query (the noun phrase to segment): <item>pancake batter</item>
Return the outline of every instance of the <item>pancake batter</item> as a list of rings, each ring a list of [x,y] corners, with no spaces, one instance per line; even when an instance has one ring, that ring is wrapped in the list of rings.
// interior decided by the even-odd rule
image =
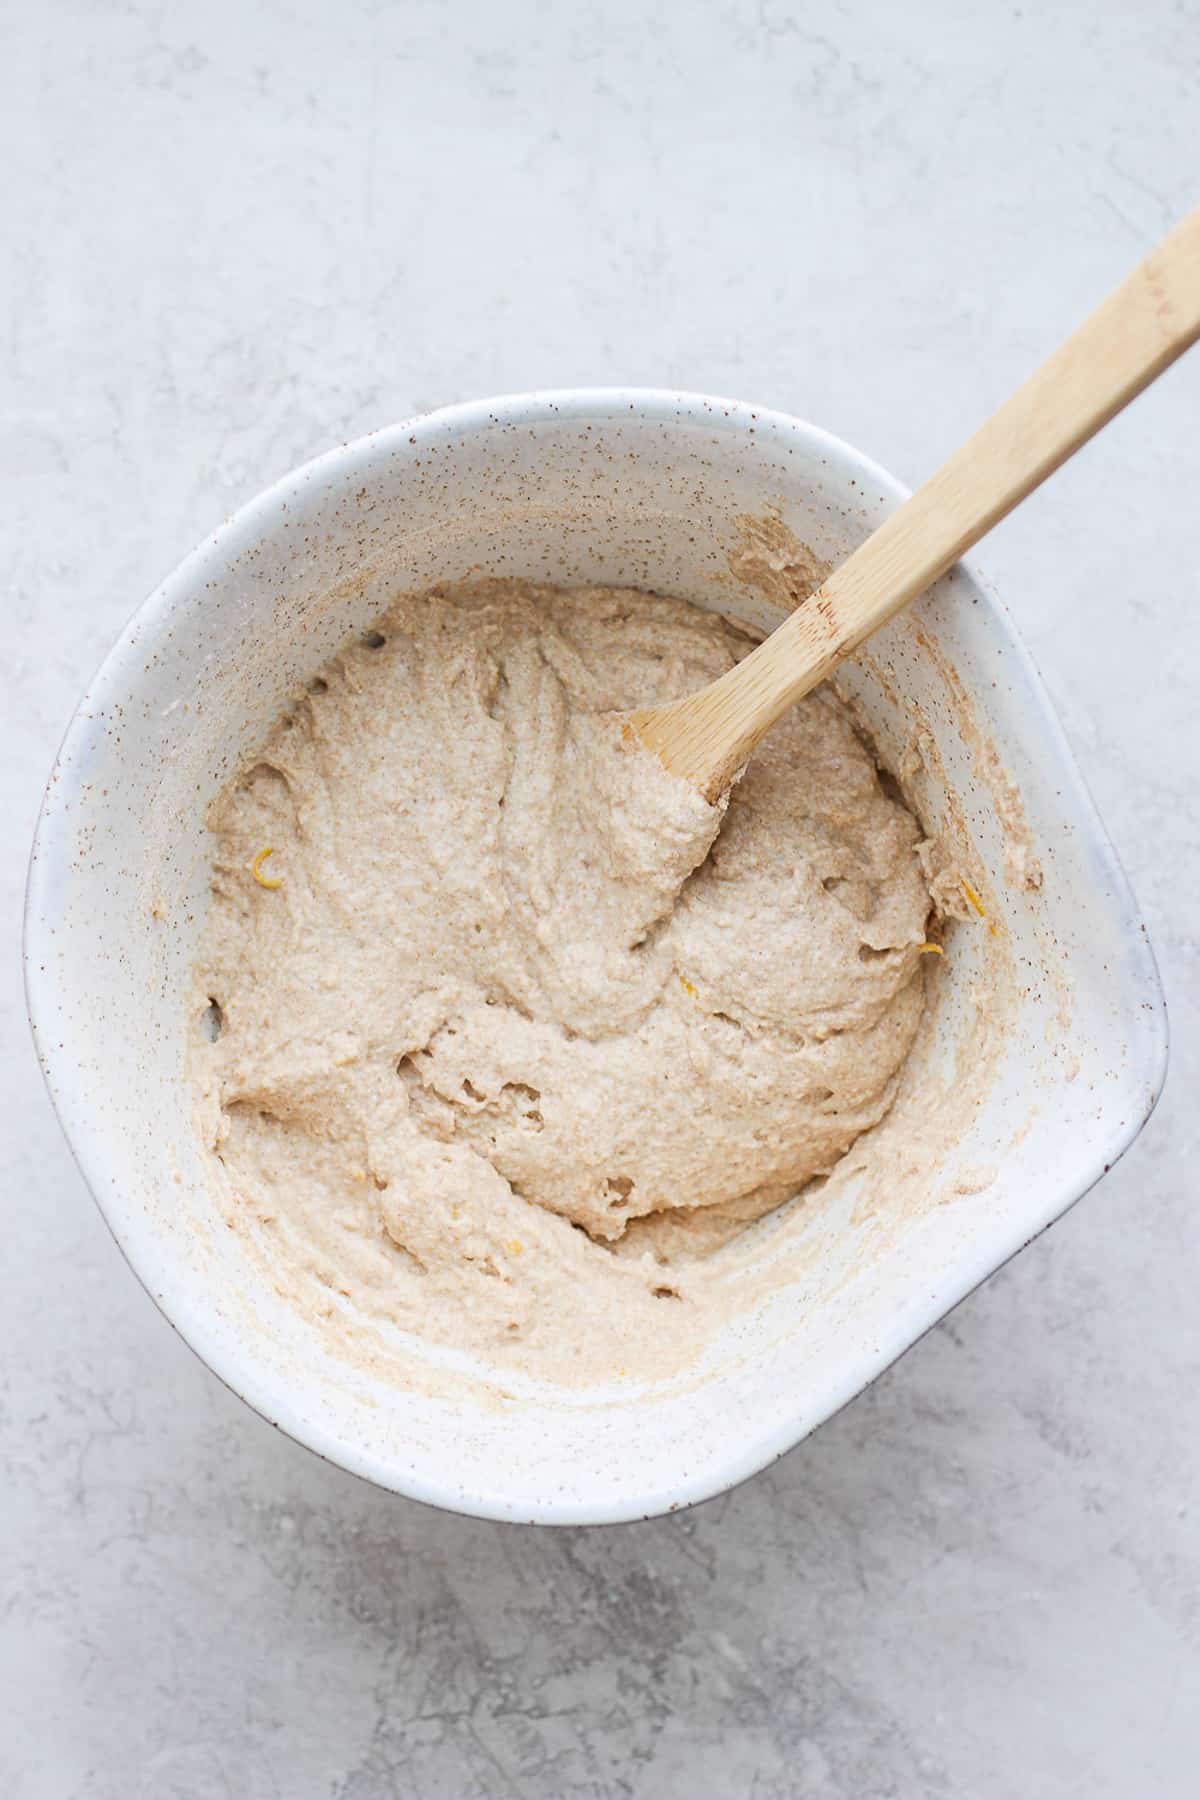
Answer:
[[[582,1376],[639,1331],[664,1332],[696,1299],[704,1256],[835,1163],[888,1110],[923,1007],[921,954],[931,902],[916,852],[921,828],[884,786],[845,709],[827,687],[801,701],[766,737],[726,801],[711,807],[623,732],[619,712],[676,697],[714,678],[750,648],[750,640],[717,617],[682,602],[630,591],[490,581],[404,598],[326,668],[214,807],[215,889],[198,976],[196,1072],[202,1130],[222,1168],[217,1176],[227,1219],[253,1236],[280,1287],[319,1313],[343,1306],[491,1360],[501,1352],[554,1379]]]

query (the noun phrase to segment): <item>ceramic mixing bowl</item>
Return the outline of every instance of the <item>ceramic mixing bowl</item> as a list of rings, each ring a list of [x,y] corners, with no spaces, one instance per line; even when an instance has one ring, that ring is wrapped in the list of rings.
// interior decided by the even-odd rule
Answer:
[[[53,770],[37,832],[28,890],[26,964],[30,1013],[50,1092],[84,1175],[132,1268],[188,1343],[240,1396],[306,1446],[385,1487],[452,1509],[511,1520],[616,1521],[670,1510],[722,1490],[786,1451],[864,1386],[973,1287],[1079,1198],[1128,1145],[1153,1107],[1165,1065],[1164,1001],[1137,909],[1037,678],[1001,604],[966,565],[873,640],[843,679],[888,765],[911,773],[927,831],[956,834],[987,918],[954,930],[904,1105],[928,1108],[929,1152],[898,1175],[861,1139],[843,1181],[762,1232],[753,1255],[778,1274],[732,1315],[688,1376],[631,1391],[540,1388],[416,1344],[399,1344],[391,1373],[344,1358],[285,1305],[214,1208],[193,1123],[186,1067],[189,975],[208,899],[207,803],[303,683],[396,592],[475,572],[642,587],[691,598],[764,631],[781,618],[790,567],[770,550],[772,530],[791,534],[813,566],[846,555],[903,497],[903,489],[865,456],[810,425],[738,403],[651,390],[542,393],[452,407],[341,447],[289,475],[209,536],[136,614],[80,704]],[[953,1132],[935,1130],[972,1043],[985,1043],[988,1078]]]

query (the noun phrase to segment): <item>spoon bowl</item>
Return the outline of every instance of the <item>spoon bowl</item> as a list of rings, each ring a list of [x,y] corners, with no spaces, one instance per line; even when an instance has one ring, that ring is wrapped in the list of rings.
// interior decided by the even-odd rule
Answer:
[[[1002,407],[763,643],[734,668],[692,696],[630,715],[642,742],[674,773],[691,782],[711,801],[724,792],[763,734],[786,708],[829,676],[840,663],[912,598],[922,592],[1200,337],[1200,207],[1162,242]]]

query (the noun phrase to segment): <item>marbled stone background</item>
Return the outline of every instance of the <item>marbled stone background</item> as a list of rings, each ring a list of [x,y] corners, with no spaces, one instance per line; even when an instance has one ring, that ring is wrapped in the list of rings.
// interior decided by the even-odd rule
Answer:
[[[442,401],[533,386],[623,381],[681,385],[768,402],[831,426],[910,479],[927,472],[1165,228],[1197,198],[1200,14],[1189,0],[839,4],[438,3],[5,1],[0,62],[3,556],[4,1027],[0,1790],[7,1800],[365,1800],[757,1796],[1133,1800],[1200,1793],[1200,1354],[1197,1184],[1200,598],[1200,352],[1001,529],[982,553],[1042,666],[1145,907],[1173,1009],[1174,1066],[1165,1101],[1141,1143],[1099,1189],[805,1447],[733,1495],[658,1524],[552,1533],[460,1521],[373,1492],[283,1440],[226,1393],[167,1329],[123,1264],[77,1176],[43,1093],[24,1027],[16,946],[26,847],[54,746],[80,688],[131,609],[209,526],[280,472],[330,443]]]

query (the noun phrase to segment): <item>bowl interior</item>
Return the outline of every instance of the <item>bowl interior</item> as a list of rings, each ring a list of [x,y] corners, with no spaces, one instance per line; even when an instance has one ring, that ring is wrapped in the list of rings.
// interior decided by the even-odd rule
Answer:
[[[897,503],[902,491],[863,456],[800,422],[725,402],[652,393],[580,392],[451,409],[331,453],[272,488],[202,545],[137,615],[83,702],[52,775],[31,868],[26,943],[31,1014],[50,1088],[83,1169],[136,1272],[200,1355],[266,1416],[346,1467],[419,1498],[499,1517],[576,1521],[637,1517],[711,1494],[787,1448],[861,1387],[969,1289],[1078,1197],[1131,1140],[1157,1096],[1166,1046],[1160,989],[1133,902],[1026,658],[995,598],[962,566],[876,639],[842,677],[888,765],[904,771],[929,832],[955,842],[988,918],[958,928],[897,1112],[930,1120],[925,1145],[898,1169],[885,1123],[817,1202],[760,1232],[751,1259],[775,1271],[687,1377],[635,1392],[546,1390],[400,1342],[391,1373],[344,1361],[280,1301],[215,1212],[191,1118],[185,1034],[189,974],[208,897],[207,803],[305,680],[396,593],[474,572],[649,588],[711,605],[761,632],[783,616],[772,532],[790,533],[812,565],[841,558]]]

